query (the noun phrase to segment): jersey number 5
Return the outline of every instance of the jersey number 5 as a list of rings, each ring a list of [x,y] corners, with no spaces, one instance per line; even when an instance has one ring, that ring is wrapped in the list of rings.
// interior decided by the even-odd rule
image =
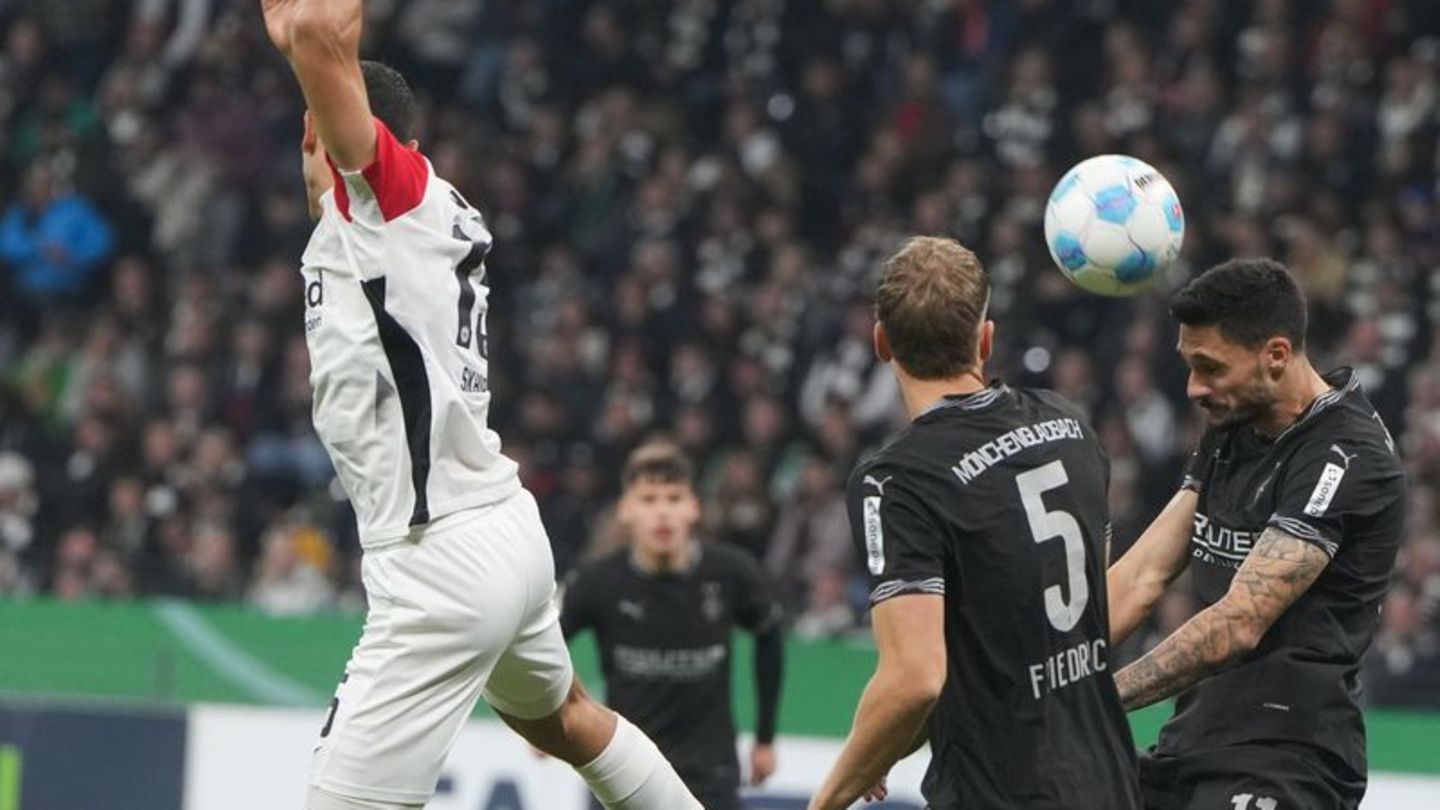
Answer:
[[[1061,461],[1057,460],[1017,475],[1015,479],[1033,538],[1037,544],[1059,537],[1064,543],[1068,589],[1064,590],[1057,584],[1046,587],[1044,591],[1045,609],[1050,622],[1057,631],[1066,632],[1075,627],[1089,602],[1088,584],[1085,574],[1085,544],[1080,526],[1072,514],[1063,510],[1046,510],[1042,494],[1068,484],[1068,476]],[[1068,590],[1069,600],[1064,597]]]

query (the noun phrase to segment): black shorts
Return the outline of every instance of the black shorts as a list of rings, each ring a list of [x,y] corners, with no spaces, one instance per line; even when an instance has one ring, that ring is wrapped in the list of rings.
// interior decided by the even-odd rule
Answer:
[[[1139,755],[1139,771],[1144,810],[1356,810],[1365,791],[1365,779],[1326,753],[1302,744],[1281,742],[1273,743],[1249,743],[1174,756]]]

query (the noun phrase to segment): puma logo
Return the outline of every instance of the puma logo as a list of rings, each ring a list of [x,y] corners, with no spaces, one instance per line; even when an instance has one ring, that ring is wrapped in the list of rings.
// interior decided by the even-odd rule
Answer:
[[[1336,444],[1332,444],[1329,449],[1340,456],[1344,462],[1344,467],[1347,471],[1351,460],[1358,456],[1358,454],[1348,454]]]
[[[645,613],[643,604],[637,601],[626,599],[618,601],[617,610],[639,624],[644,621]]]
[[[868,474],[864,476],[862,483],[866,485],[871,485],[875,487],[880,496],[884,496],[883,488],[888,481],[892,480],[894,476],[888,476],[883,479],[877,479],[872,475]]]

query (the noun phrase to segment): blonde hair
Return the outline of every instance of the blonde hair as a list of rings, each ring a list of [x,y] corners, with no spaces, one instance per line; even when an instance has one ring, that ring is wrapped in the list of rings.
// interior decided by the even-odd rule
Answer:
[[[955,377],[977,363],[979,330],[986,316],[989,294],[988,275],[976,255],[953,239],[921,236],[910,238],[898,252],[887,260],[877,291],[876,311],[895,360],[913,377],[929,380]]]

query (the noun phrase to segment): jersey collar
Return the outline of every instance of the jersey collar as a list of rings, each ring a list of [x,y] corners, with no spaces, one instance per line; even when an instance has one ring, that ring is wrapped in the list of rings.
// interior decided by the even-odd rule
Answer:
[[[978,411],[992,406],[1006,395],[1009,391],[1008,386],[998,380],[993,380],[988,387],[971,393],[946,395],[923,411],[917,418],[922,418],[941,410],[956,409],[963,411]]]
[[[1304,410],[1296,420],[1276,437],[1274,441],[1279,442],[1320,413],[1330,408],[1341,401],[1349,394],[1359,389],[1359,375],[1350,367],[1341,367],[1321,375],[1326,382],[1333,386],[1332,389],[1319,396]]]

